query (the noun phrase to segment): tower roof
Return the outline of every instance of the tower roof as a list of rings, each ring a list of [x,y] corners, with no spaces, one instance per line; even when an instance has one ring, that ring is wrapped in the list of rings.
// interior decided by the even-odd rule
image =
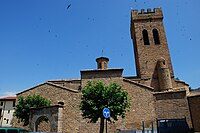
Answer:
[[[98,62],[100,60],[109,61],[109,58],[101,56],[101,57],[96,58],[96,62]]]
[[[109,58],[105,57],[101,56],[103,57],[100,57],[96,59],[97,65],[97,69],[102,69],[100,70],[104,69],[108,69],[108,66]]]
[[[16,96],[10,96],[6,97],[0,98],[0,102],[1,101],[14,100],[16,100]]]

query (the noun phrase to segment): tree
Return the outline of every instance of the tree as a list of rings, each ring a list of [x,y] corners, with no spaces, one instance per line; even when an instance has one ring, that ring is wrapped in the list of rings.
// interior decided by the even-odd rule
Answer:
[[[122,87],[115,83],[112,83],[107,86],[106,86],[100,81],[93,82],[89,81],[84,88],[82,92],[82,94],[80,108],[82,110],[82,114],[83,118],[88,118],[91,120],[88,122],[92,123],[96,123],[100,117],[100,133],[103,133],[104,129],[104,119],[102,112],[104,108],[109,108],[111,115],[112,120],[117,121],[119,116],[120,116],[123,118],[124,118],[128,108],[130,107],[130,104],[128,98],[128,93],[120,88]],[[111,119],[109,117],[108,119],[111,123]]]
[[[23,125],[25,126],[29,124],[29,122],[30,108],[36,108],[41,107],[50,106],[50,100],[46,99],[39,95],[37,95],[33,94],[35,95],[25,97],[21,96],[19,96],[17,106],[16,104],[16,109],[14,115],[25,124]]]

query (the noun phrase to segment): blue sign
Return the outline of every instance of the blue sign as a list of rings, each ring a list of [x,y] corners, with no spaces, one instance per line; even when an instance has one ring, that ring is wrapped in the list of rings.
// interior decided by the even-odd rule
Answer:
[[[105,118],[109,118],[110,116],[110,110],[108,108],[104,108],[103,111],[103,115]]]

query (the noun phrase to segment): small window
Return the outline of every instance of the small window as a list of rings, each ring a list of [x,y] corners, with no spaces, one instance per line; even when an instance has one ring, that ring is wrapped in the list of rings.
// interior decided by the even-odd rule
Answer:
[[[104,62],[104,69],[107,69],[107,64],[108,63]]]
[[[0,106],[3,106],[3,101],[1,101]]]
[[[6,121],[6,124],[8,124],[9,120],[8,118]]]
[[[8,115],[10,112],[10,110],[8,110]]]
[[[160,44],[160,41],[158,31],[157,29],[153,29],[153,34],[154,42],[156,45]]]
[[[134,44],[136,44],[136,35],[134,33],[134,36],[133,41],[134,39]]]
[[[148,34],[147,30],[143,30],[142,35],[143,33],[143,37],[144,45],[150,45],[149,40]]]
[[[163,65],[165,65],[165,61],[163,61]]]
[[[98,68],[101,69],[102,69],[102,65],[101,62],[98,64]]]

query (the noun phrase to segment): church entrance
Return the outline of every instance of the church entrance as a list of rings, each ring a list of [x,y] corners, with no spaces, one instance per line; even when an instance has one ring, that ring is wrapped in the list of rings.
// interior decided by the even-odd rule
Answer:
[[[63,106],[57,105],[53,106],[52,106],[40,108],[35,108],[31,109],[30,119],[30,127],[33,132],[62,132],[62,114]]]

